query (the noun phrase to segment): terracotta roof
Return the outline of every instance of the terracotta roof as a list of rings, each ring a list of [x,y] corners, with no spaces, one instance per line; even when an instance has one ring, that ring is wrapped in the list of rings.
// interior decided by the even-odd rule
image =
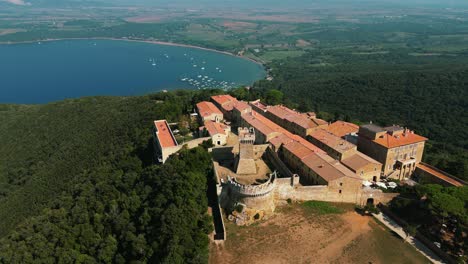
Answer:
[[[253,111],[252,113],[249,113],[242,116],[243,119],[251,126],[265,135],[269,135],[273,133],[278,132],[275,128],[275,127],[271,125],[272,121],[271,123],[265,121],[266,118],[259,114]]]
[[[300,142],[294,140],[286,135],[282,135],[275,138],[272,143],[276,145],[283,143],[283,148],[299,159],[302,163],[313,171],[327,182],[344,177],[350,177],[357,180],[361,180],[353,172],[344,166],[336,160],[326,154],[312,144],[310,144],[315,148],[311,149],[305,145]],[[318,149],[316,151],[312,149]]]
[[[222,115],[222,113],[213,103],[205,101],[204,101],[202,102],[201,102],[196,105],[199,113],[202,117],[206,117],[211,115],[214,114],[218,114]]]
[[[373,141],[387,148],[392,148],[425,141],[428,139],[426,138],[416,134],[415,135],[413,131],[406,131],[405,133],[398,135],[393,136],[387,133]]]
[[[161,146],[164,148],[177,146],[178,145],[166,120],[157,120],[159,121],[154,121],[154,124],[157,132],[156,135]]]
[[[205,121],[205,123],[204,124],[206,129],[210,135],[211,136],[213,136],[217,134],[221,134],[226,135],[226,131],[225,131],[228,127],[225,125],[224,124],[210,121]]]
[[[296,157],[301,160],[310,155],[313,153],[314,153],[314,151],[304,146],[298,142],[297,141],[293,141],[291,142],[283,145],[283,149],[284,147],[286,149]]]
[[[267,112],[268,112],[277,117],[300,126],[306,129],[313,128],[323,125],[327,125],[327,122],[323,120],[314,118],[306,114],[297,112],[282,105],[273,106],[267,107]]]
[[[420,169],[444,181],[449,183],[454,186],[459,187],[465,186],[464,185],[464,184],[448,176],[441,172],[423,164],[420,163],[416,166]]]
[[[282,105],[274,105],[276,106],[271,106],[267,108],[267,111],[281,119],[286,119],[288,116],[296,114],[297,113],[293,110],[286,107]]]
[[[359,130],[359,126],[352,123],[347,122],[343,121],[336,121],[328,126],[326,129],[331,133],[339,137],[343,137],[349,134],[353,133],[357,133]]]
[[[357,171],[361,168],[368,165],[369,164],[377,164],[381,166],[382,164],[379,162],[375,160],[360,152],[357,152],[357,153],[341,161],[344,165],[351,169],[355,171]]]
[[[294,140],[288,136],[284,134],[282,134],[278,136],[273,138],[268,142],[273,145],[274,145],[277,150],[281,145],[290,143]]]
[[[251,106],[247,103],[243,101],[238,101],[234,106],[235,109],[241,112],[247,109],[251,109]]]
[[[301,136],[293,134],[289,132],[286,134],[294,140],[300,143],[304,146],[315,152],[320,153],[325,153],[324,151],[315,145],[301,137]]]
[[[353,144],[323,129],[318,129],[310,134],[311,137],[321,142],[327,146],[340,153],[342,153],[353,149],[357,149],[356,145]]]
[[[232,95],[216,95],[211,97],[211,99],[223,108],[224,110],[228,111],[232,111],[235,105],[236,102],[237,104],[237,99],[231,96]]]
[[[268,110],[267,109],[267,105],[263,104],[260,100],[258,100],[250,102],[251,105],[255,106],[260,109],[264,111]]]

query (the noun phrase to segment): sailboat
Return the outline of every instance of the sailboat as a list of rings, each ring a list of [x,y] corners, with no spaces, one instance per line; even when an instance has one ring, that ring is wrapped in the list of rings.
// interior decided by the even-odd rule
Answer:
[[[156,63],[154,59],[152,61],[152,66],[156,66]]]

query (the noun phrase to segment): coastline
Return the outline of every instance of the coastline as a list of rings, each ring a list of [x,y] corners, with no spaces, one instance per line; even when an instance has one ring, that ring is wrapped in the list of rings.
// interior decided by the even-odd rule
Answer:
[[[266,66],[263,62],[244,56],[240,56],[230,52],[217,50],[215,49],[197,46],[186,44],[177,43],[154,40],[134,39],[124,38],[100,37],[92,37],[90,38],[55,38],[40,40],[21,41],[11,42],[12,41],[4,42],[0,42],[0,45],[6,45],[23,44],[41,42],[48,42],[68,40],[110,40],[121,41],[136,42],[152,44],[161,45],[181,47],[191,48],[209,51],[223,54],[243,59],[248,60],[263,67],[266,71]]]

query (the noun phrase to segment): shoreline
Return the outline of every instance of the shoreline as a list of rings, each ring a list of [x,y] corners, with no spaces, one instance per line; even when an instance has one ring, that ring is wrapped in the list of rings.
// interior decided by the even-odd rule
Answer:
[[[262,62],[256,60],[245,56],[240,56],[230,52],[217,50],[215,49],[198,46],[187,44],[178,43],[162,41],[154,40],[135,39],[123,38],[101,37],[91,37],[89,38],[55,38],[40,40],[19,41],[11,42],[13,41],[4,42],[0,42],[0,45],[5,45],[24,44],[40,42],[48,42],[70,40],[110,40],[121,41],[136,42],[152,44],[161,45],[180,47],[191,48],[209,51],[223,54],[231,56],[236,57],[250,61],[263,67],[266,72],[266,65]]]

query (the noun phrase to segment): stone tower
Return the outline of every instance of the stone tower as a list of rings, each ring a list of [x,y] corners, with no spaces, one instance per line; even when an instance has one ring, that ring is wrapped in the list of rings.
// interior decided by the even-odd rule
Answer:
[[[239,142],[239,154],[236,161],[236,174],[241,175],[252,174],[256,174],[257,170],[254,158],[254,151],[255,133],[254,128],[242,128],[238,128]]]

